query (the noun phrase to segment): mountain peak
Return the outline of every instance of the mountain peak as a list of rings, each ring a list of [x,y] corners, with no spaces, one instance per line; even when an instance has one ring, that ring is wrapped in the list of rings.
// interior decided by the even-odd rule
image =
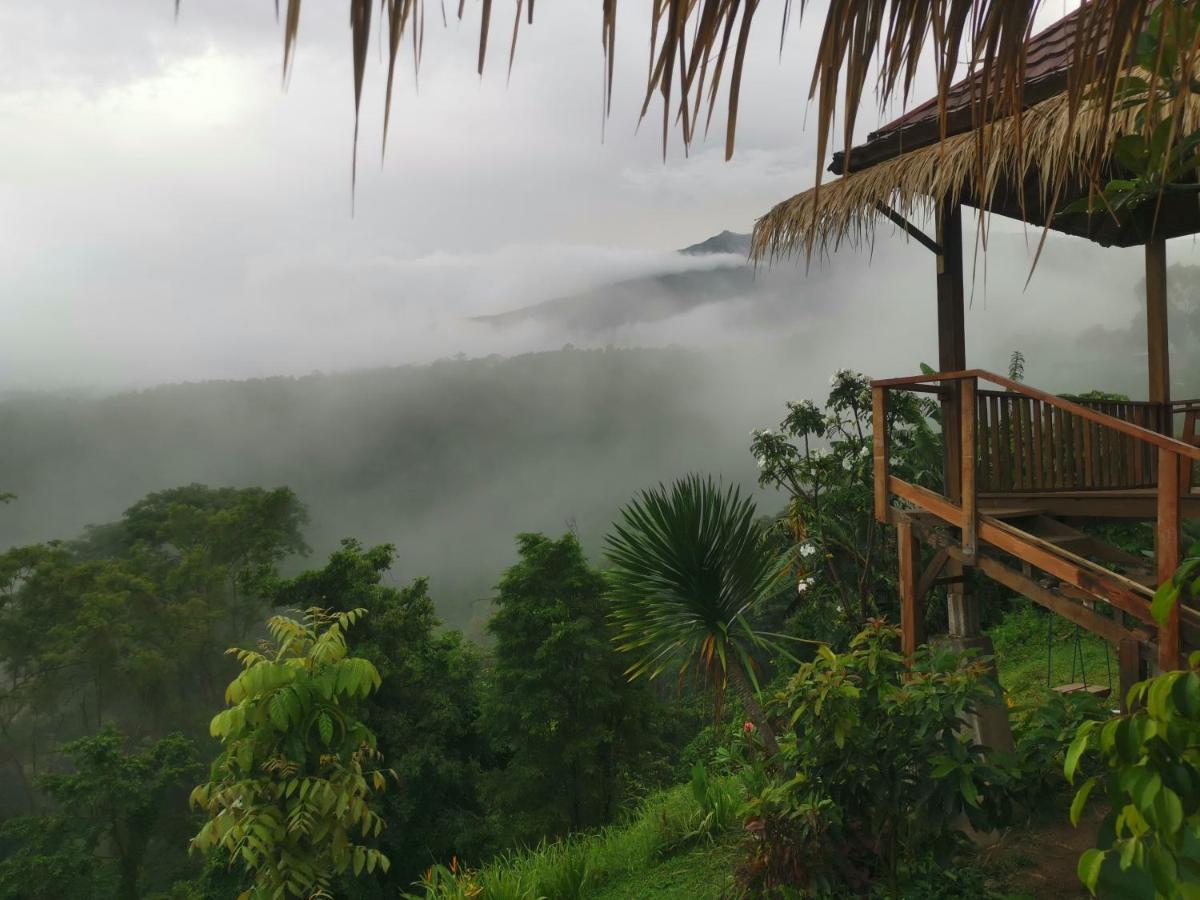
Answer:
[[[689,255],[734,254],[745,257],[749,255],[751,238],[750,234],[742,234],[726,230],[703,241],[684,248],[678,252]]]

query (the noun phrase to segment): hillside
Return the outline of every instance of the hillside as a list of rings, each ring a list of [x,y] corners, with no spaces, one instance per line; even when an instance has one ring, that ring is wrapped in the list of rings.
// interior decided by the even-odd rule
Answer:
[[[781,397],[761,396],[722,419],[749,387],[734,369],[736,356],[683,350],[566,350],[506,359],[450,360],[435,364],[331,375],[175,385],[91,400],[24,393],[0,402],[0,464],[5,488],[19,498],[0,512],[0,546],[75,535],[88,523],[108,521],[148,492],[183,484],[290,486],[312,510],[309,542],[319,555],[345,536],[397,544],[399,577],[431,576],[440,612],[451,625],[477,625],[496,578],[515,556],[513,537],[520,531],[577,529],[593,556],[614,512],[635,490],[691,469],[717,472],[752,486],[755,470],[747,448],[747,429],[776,420]]]

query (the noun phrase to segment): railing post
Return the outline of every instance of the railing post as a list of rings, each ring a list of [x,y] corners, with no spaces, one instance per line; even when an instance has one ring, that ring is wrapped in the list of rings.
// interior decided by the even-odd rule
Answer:
[[[873,447],[874,497],[875,520],[886,524],[888,520],[888,480],[889,476],[888,453],[888,443],[886,429],[886,388],[877,386],[872,388],[872,425]]]
[[[962,519],[962,548],[965,564],[970,565],[975,562],[978,548],[977,529],[978,525],[976,479],[976,401],[977,379],[968,377],[960,382],[958,408],[961,432],[960,449],[961,468],[960,479]]]
[[[899,558],[899,575],[901,645],[902,652],[907,659],[911,659],[922,640],[923,616],[918,604],[918,572],[920,559],[919,546],[914,536],[911,524],[906,518],[901,517],[897,524],[897,542]]]
[[[1156,546],[1157,580],[1160,585],[1171,578],[1180,563],[1180,510],[1179,457],[1175,452],[1161,446],[1158,451],[1158,468]],[[1178,669],[1180,660],[1180,632],[1178,603],[1172,609],[1167,622],[1158,628],[1158,667],[1162,672]]]

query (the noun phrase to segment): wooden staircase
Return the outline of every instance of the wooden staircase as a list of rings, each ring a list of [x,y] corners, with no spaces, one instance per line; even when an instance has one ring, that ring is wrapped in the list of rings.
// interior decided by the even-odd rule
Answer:
[[[1162,627],[1149,614],[1154,589],[1179,566],[1181,520],[1200,517],[1200,492],[1193,485],[1200,453],[1200,400],[1173,404],[1067,400],[980,369],[873,382],[875,506],[877,519],[897,525],[901,565],[901,623],[906,653],[921,641],[918,605],[950,560],[972,568],[1117,645],[1122,684],[1134,678],[1143,657],[1163,669],[1177,668],[1184,650],[1200,648],[1200,610],[1177,610]],[[887,417],[889,391],[936,393],[942,400],[945,442],[953,476],[945,494],[898,479],[889,472]],[[1080,526],[1099,519],[1144,519],[1155,523],[1156,551],[1153,559],[1133,555],[1088,533]],[[933,561],[920,572],[915,541],[934,547]],[[1179,439],[1172,436],[1178,416],[1184,417]],[[980,382],[989,382],[1003,390],[979,390]]]

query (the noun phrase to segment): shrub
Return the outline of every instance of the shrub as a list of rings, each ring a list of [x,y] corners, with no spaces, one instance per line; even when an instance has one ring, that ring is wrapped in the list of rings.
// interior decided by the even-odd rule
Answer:
[[[1104,770],[1082,782],[1071,808],[1071,822],[1077,824],[1092,792],[1099,784],[1112,807],[1098,833],[1097,846],[1083,853],[1078,864],[1079,877],[1094,895],[1099,887],[1122,896],[1187,900],[1200,897],[1200,651],[1191,654],[1186,670],[1169,672],[1132,686],[1125,705],[1134,712],[1102,724],[1087,721],[1080,726],[1066,756],[1064,772],[1072,782],[1087,751],[1097,750]],[[1192,546],[1176,572],[1157,590],[1151,612],[1162,625],[1176,603],[1193,602],[1200,597],[1200,540]]]
[[[944,859],[958,843],[963,818],[976,828],[988,829],[1010,817],[1009,777],[963,734],[962,719],[978,703],[994,699],[998,687],[988,680],[986,662],[945,651],[921,648],[910,669],[897,649],[898,629],[873,619],[841,656],[822,646],[814,660],[803,664],[776,698],[774,712],[791,726],[780,742],[784,767],[750,803],[750,829],[760,836],[755,857],[744,873],[751,887],[763,890],[787,883],[818,890],[859,891],[882,876],[894,894],[902,865],[930,856]]]

